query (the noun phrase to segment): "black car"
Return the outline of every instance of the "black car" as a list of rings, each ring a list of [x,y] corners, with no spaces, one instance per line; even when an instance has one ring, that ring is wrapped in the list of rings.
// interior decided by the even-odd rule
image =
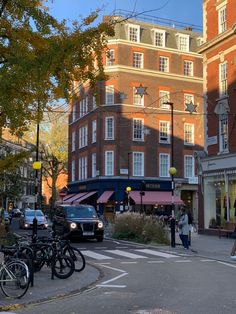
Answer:
[[[52,228],[54,232],[58,235],[65,235],[70,238],[95,239],[100,242],[103,242],[104,232],[103,222],[99,219],[96,211],[94,207],[90,205],[61,205],[56,208],[55,215],[53,221]]]

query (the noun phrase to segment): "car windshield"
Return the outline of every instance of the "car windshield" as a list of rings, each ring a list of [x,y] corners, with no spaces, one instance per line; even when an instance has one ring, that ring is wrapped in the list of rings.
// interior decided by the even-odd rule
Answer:
[[[26,211],[25,212],[25,216],[31,216],[29,217],[34,216],[35,216],[35,211],[33,210],[28,210]],[[36,215],[37,217],[41,217],[44,216],[43,212],[40,210],[36,210]]]
[[[92,207],[84,207],[75,206],[71,207],[67,207],[66,209],[67,217],[70,218],[97,218],[97,214],[94,208]]]

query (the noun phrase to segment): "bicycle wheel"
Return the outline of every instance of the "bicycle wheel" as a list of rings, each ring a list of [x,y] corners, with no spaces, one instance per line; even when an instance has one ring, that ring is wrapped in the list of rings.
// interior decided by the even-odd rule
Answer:
[[[64,251],[63,249],[63,254],[71,257],[73,260],[75,264],[75,271],[78,272],[82,271],[85,267],[86,264],[85,259],[83,255],[79,249],[75,247],[69,246],[67,247],[65,247]]]
[[[75,269],[75,265],[73,260],[71,257],[64,255],[59,255],[61,256],[57,256],[52,264],[53,270],[55,276],[61,279],[65,279],[71,276],[73,273]]]
[[[3,268],[1,272],[0,279],[0,285],[1,289],[5,296],[12,298],[20,298],[25,295],[28,289],[29,285],[29,271],[27,266],[24,262],[20,261],[11,261],[8,263],[3,265]]]

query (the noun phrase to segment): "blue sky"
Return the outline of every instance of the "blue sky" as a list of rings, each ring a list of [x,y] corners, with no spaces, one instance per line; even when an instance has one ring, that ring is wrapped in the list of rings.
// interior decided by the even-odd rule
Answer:
[[[145,11],[154,10],[145,14],[165,18],[199,26],[202,26],[202,4],[203,0],[132,0],[53,0],[53,3],[48,5],[50,8],[50,13],[58,19],[60,20],[64,18],[74,20],[78,20],[82,17],[86,17],[92,11],[98,8],[102,9],[100,16],[111,14],[116,9],[126,10],[138,13]]]

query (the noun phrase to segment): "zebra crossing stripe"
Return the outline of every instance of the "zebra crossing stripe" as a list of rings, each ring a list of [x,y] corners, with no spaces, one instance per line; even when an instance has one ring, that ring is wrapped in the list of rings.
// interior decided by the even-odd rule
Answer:
[[[166,258],[172,258],[177,256],[172,254],[156,251],[148,249],[137,249],[134,251],[137,251],[143,253],[152,255]]]
[[[127,257],[133,259],[143,258],[144,259],[148,257],[140,255],[139,255],[132,253],[120,250],[106,250],[106,252],[107,252],[118,255],[123,257]]]
[[[93,258],[97,260],[100,260],[113,259],[113,257],[110,257],[99,253],[95,253],[95,252],[89,250],[85,250],[84,252],[83,250],[83,255]]]

